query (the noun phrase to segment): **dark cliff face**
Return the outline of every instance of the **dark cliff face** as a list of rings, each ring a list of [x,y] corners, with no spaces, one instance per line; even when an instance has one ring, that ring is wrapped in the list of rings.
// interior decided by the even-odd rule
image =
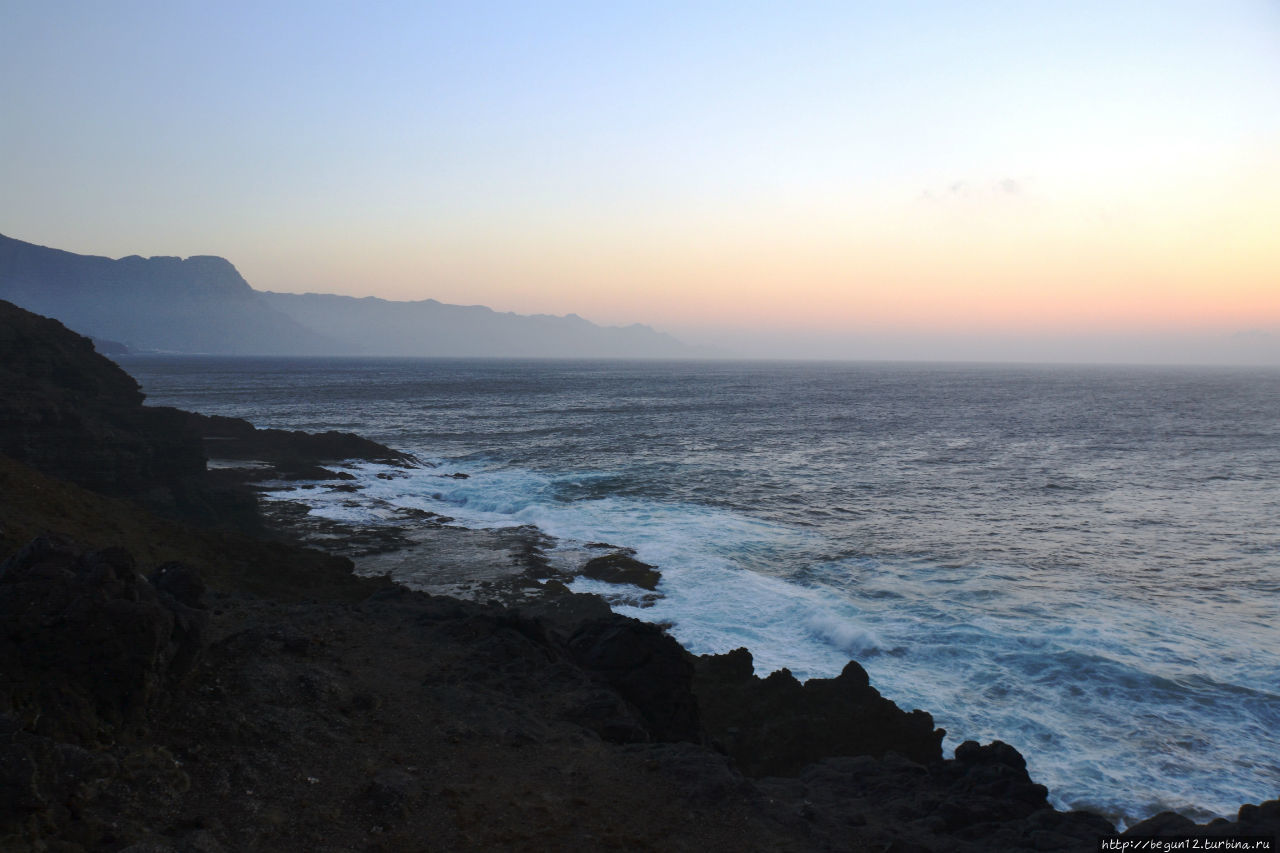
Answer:
[[[24,381],[45,397],[58,393],[68,394],[89,403],[126,407],[140,405],[144,397],[136,381],[113,362],[97,354],[91,340],[70,331],[58,321],[32,313],[0,300],[0,366],[9,381]]]
[[[408,462],[409,457],[376,443],[348,433],[311,434],[259,429],[240,419],[205,416],[165,407],[143,406],[144,396],[135,380],[117,365],[95,351],[92,342],[54,321],[0,300],[0,452],[47,474],[104,494],[133,499],[162,514],[208,525],[228,526],[256,533],[261,527],[255,500],[241,483],[213,478],[206,469],[207,450],[223,458],[254,459],[315,475],[319,463],[350,458]]]
[[[183,479],[203,476],[205,462],[200,437],[175,410],[145,408],[138,384],[114,363],[95,352],[91,341],[70,331],[56,321],[26,312],[7,302],[0,302],[0,451],[46,473],[111,495],[140,496],[155,490],[173,490]]]
[[[118,259],[81,255],[27,243],[0,235],[0,297],[37,313],[54,317],[80,333],[122,342],[132,349],[196,353],[295,354],[339,353],[350,350],[306,328],[268,305],[227,259],[210,256],[144,258],[136,255]]]

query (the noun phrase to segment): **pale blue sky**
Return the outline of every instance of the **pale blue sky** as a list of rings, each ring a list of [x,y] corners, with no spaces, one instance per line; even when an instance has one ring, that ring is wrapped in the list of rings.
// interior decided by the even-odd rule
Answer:
[[[910,255],[944,254],[965,241],[914,220],[919,200],[962,201],[959,218],[988,217],[1005,180],[1023,200],[1015,230],[1034,217],[1048,257],[1074,254],[1072,239],[1094,246],[1096,220],[1130,225],[1149,242],[1177,243],[1203,225],[1190,213],[1169,225],[1170,207],[1220,205],[1215,221],[1256,219],[1278,210],[1256,199],[1234,200],[1232,186],[1270,186],[1280,159],[1280,3],[1242,0],[1140,2],[624,3],[77,3],[8,0],[0,32],[0,233],[81,253],[224,254],[260,289],[315,290],[489,304],[501,309],[577,313],[602,322],[642,321],[689,334],[708,326],[752,328],[761,318],[713,311],[750,267],[804,270],[782,284],[781,272],[744,286],[761,298],[784,291],[849,314],[849,330],[879,309],[853,290],[921,285],[920,300],[977,286],[987,260],[947,283]],[[1280,324],[1280,304],[1259,296],[1256,278],[1280,272],[1275,255],[1249,244],[1254,279],[1232,298]],[[992,225],[976,242],[998,257],[1005,237]],[[900,304],[879,321],[897,329],[910,311]],[[1005,297],[975,290],[972,301]],[[803,312],[783,324],[803,328]]]

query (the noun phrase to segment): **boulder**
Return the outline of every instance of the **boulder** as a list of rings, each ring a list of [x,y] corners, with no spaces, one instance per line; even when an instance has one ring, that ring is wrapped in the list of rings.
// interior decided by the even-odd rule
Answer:
[[[593,558],[584,565],[581,572],[584,577],[616,584],[629,584],[651,591],[655,590],[661,578],[660,572],[653,566],[640,561],[624,553],[620,552]]]

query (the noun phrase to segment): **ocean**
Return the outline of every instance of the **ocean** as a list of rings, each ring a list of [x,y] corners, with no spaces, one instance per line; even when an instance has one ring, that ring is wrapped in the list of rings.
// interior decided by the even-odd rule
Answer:
[[[357,465],[358,493],[313,489],[304,494],[316,515],[378,526],[396,506],[430,510],[469,528],[535,525],[555,540],[550,559],[571,566],[589,541],[628,547],[662,571],[661,598],[648,608],[628,604],[615,587],[581,578],[573,588],[612,595],[618,612],[671,625],[670,633],[696,654],[750,647],[760,675],[785,666],[800,678],[835,676],[850,658],[860,661],[881,693],[905,708],[925,708],[947,732],[946,750],[965,740],[1004,740],[1019,749],[1057,807],[1091,809],[1125,825],[1170,808],[1201,821],[1280,794],[1280,369],[831,363],[510,361],[506,360],[316,359],[127,356],[120,359],[156,404],[242,417],[262,427],[358,432],[435,464],[389,480],[379,465]]]

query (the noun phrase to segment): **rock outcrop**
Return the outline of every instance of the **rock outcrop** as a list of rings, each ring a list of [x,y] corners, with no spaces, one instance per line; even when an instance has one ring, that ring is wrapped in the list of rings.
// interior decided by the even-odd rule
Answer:
[[[694,668],[687,651],[654,625],[612,616],[586,622],[569,639],[567,645],[572,659],[585,670],[596,675],[638,712],[643,726],[626,728],[615,738],[623,742],[641,740],[702,742],[704,738],[696,699],[692,691]]]
[[[1170,838],[1191,836],[1206,840],[1197,849],[1211,849],[1208,840],[1234,836],[1270,838],[1273,845],[1280,840],[1280,799],[1259,803],[1241,805],[1234,820],[1219,818],[1203,825],[1198,825],[1185,816],[1166,811],[1131,826],[1122,835],[1128,839],[1147,838]]]
[[[200,523],[253,531],[262,530],[254,498],[234,476],[211,477],[206,469],[207,456],[275,462],[277,470],[312,473],[320,463],[352,458],[407,463],[408,456],[353,434],[332,432],[320,435],[274,430],[259,430],[240,419],[202,416],[172,408],[146,406],[138,383],[115,363],[96,352],[91,341],[66,329],[62,324],[0,300],[0,452],[43,472],[105,494],[133,499],[162,514]]]
[[[619,552],[592,558],[584,564],[581,573],[585,577],[610,583],[629,584],[651,591],[655,590],[661,579],[661,574],[655,567],[638,560],[628,554]]]
[[[757,785],[776,802],[789,804],[792,826],[807,833],[815,850],[849,850],[855,837],[860,849],[890,849],[979,853],[987,851],[1040,850],[1096,851],[1098,838],[1115,833],[1107,820],[1086,812],[1057,812],[1047,803],[1045,788],[1029,779],[1021,756],[1011,747],[998,741],[984,747],[970,741],[960,746],[954,759],[923,764],[891,752],[879,759],[868,756],[829,758],[810,764],[793,776],[766,778]]]
[[[201,436],[208,458],[264,462],[284,471],[301,469],[349,459],[397,464],[413,464],[411,456],[352,433],[329,431],[322,433],[256,428],[246,420],[229,417],[188,413],[186,426]]]
[[[185,479],[202,475],[206,465],[198,435],[176,409],[145,409],[138,383],[113,362],[97,353],[91,341],[69,331],[56,321],[30,313],[6,302],[0,302],[0,451],[49,474],[105,493],[139,495],[157,488],[175,488]]]
[[[870,686],[866,671],[852,660],[838,677],[800,682],[784,668],[762,679],[754,675],[753,659],[744,647],[722,655],[700,657],[694,687],[707,731],[749,776],[789,775],[820,759],[835,756],[868,756],[879,758],[893,752],[923,765],[940,760],[944,730],[934,728],[932,717],[924,711],[904,712]]]

